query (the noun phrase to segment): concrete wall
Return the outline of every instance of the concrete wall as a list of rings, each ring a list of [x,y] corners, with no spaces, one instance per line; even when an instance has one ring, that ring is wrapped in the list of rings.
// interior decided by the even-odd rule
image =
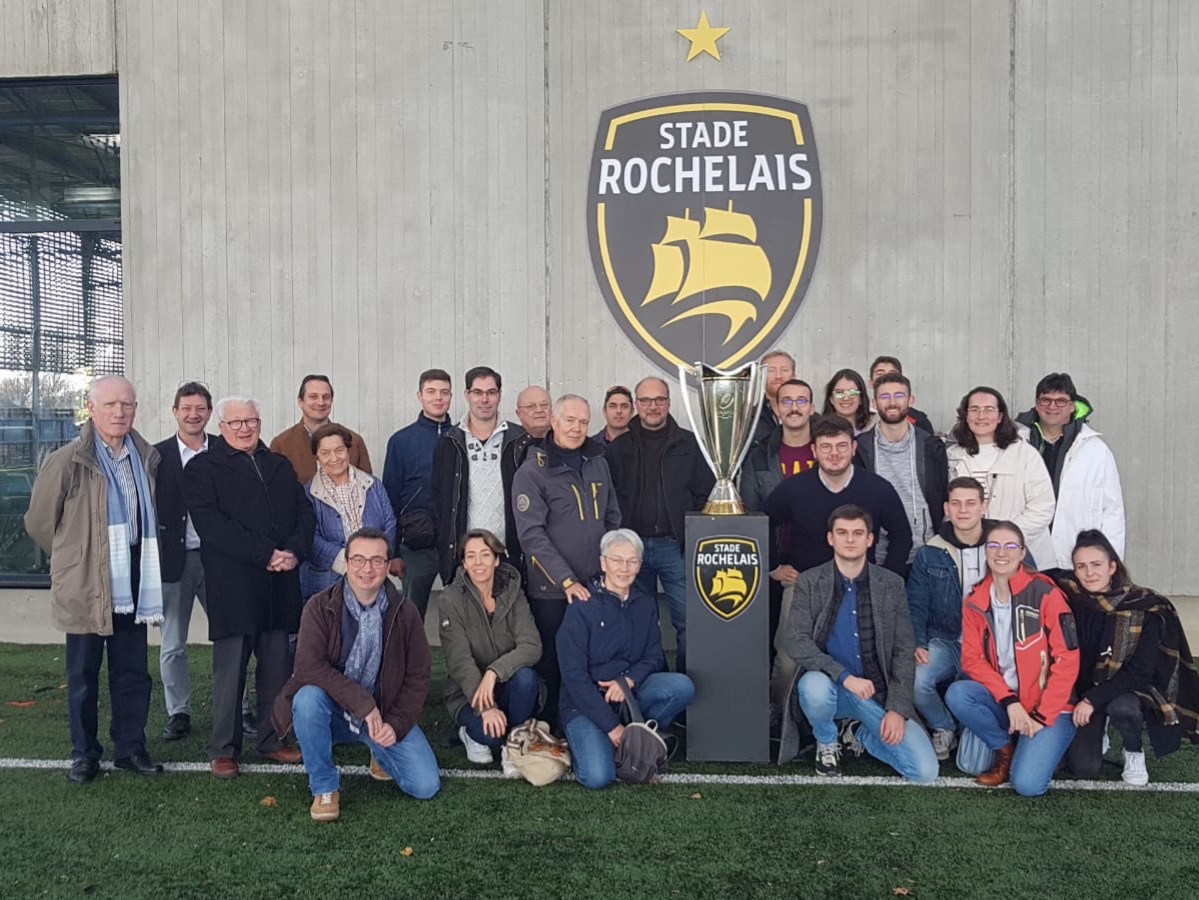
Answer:
[[[379,459],[388,433],[415,415],[415,376],[433,364],[459,375],[472,363],[490,363],[505,374],[509,413],[518,388],[533,381],[597,396],[613,381],[631,382],[651,369],[610,319],[590,268],[584,211],[590,153],[600,109],[638,96],[708,87],[774,92],[809,103],[824,179],[824,237],[810,292],[783,343],[800,359],[800,375],[821,383],[840,365],[864,367],[877,352],[898,353],[915,381],[920,404],[944,428],[960,395],[974,383],[993,383],[1026,408],[1039,375],[1068,369],[1098,409],[1094,422],[1115,448],[1127,486],[1131,565],[1144,579],[1172,592],[1199,592],[1199,558],[1182,550],[1196,503],[1180,455],[1195,437],[1194,344],[1199,318],[1185,303],[1195,294],[1199,171],[1193,164],[1199,84],[1199,9],[1176,0],[949,2],[945,0],[759,0],[686,5],[629,0],[589,3],[375,0],[348,3],[272,0],[117,0],[117,31],[103,29],[103,2],[9,0],[3,11],[4,72],[103,72],[119,57],[121,74],[128,360],[143,401],[140,425],[152,437],[168,430],[166,407],[179,380],[199,376],[220,393],[252,393],[264,399],[267,436],[295,421],[294,390],[305,371],[328,371],[337,389],[336,417],[362,431]],[[694,26],[701,8],[730,32],[719,43],[725,59],[685,61],[686,43],[674,29]]]
[[[117,69],[116,0],[4,0],[0,5],[0,78],[112,74]]]

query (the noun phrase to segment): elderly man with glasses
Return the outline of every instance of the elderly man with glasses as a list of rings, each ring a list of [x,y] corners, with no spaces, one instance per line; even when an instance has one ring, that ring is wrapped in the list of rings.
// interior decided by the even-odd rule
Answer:
[[[670,413],[670,390],[662,379],[650,375],[637,383],[634,393],[638,414],[630,421],[629,431],[608,445],[606,454],[624,525],[641,537],[645,548],[637,584],[653,597],[660,581],[669,603],[670,615],[677,642],[676,670],[684,673],[686,660],[686,581],[683,548],[686,513],[701,510],[716,480],[702,456],[695,435],[679,426]]]
[[[249,655],[255,654],[259,752],[277,762],[299,763],[300,752],[284,744],[280,735],[267,724],[275,699],[290,673],[289,634],[298,630],[302,603],[298,566],[311,547],[316,522],[312,507],[288,459],[269,450],[261,440],[261,418],[257,401],[243,397],[226,397],[214,406],[221,435],[209,442],[209,452],[194,457],[184,471],[184,493],[200,542],[208,604],[209,636],[213,644],[213,727],[208,746],[212,773],[217,778],[237,777],[243,738],[241,704]]]
[[[386,535],[376,528],[361,528],[348,537],[346,576],[308,600],[300,627],[294,672],[274,703],[274,730],[285,734],[293,725],[302,747],[313,800],[310,813],[315,822],[334,821],[340,817],[340,775],[332,757],[335,743],[365,743],[383,771],[405,793],[417,799],[430,799],[440,790],[439,769],[433,752],[418,723],[431,680],[431,657],[419,610],[386,579],[392,550]]]

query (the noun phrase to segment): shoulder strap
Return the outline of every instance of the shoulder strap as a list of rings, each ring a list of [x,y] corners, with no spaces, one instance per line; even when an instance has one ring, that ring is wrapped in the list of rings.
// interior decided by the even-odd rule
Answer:
[[[620,685],[625,695],[625,704],[628,709],[632,723],[640,723],[644,722],[642,715],[634,695],[632,687],[629,683],[625,676],[621,675],[616,679]]]

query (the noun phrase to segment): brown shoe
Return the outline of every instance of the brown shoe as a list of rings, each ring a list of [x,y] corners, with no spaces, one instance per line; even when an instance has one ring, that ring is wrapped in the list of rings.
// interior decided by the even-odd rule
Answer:
[[[392,777],[386,772],[377,760],[372,754],[370,759],[369,774],[374,780],[384,782],[393,781]]]
[[[301,750],[291,747],[281,747],[277,749],[263,754],[266,757],[276,762],[284,764],[301,764],[303,760]]]
[[[998,750],[994,751],[994,760],[991,768],[977,777],[975,782],[981,785],[991,787],[996,787],[1008,782],[1015,748],[1014,743],[1010,743]]]
[[[220,757],[212,760],[210,765],[212,775],[217,778],[224,779],[229,779],[237,777],[240,773],[240,769],[237,761],[231,757]]]
[[[311,817],[314,821],[321,822],[337,821],[340,816],[340,791],[319,794],[314,797],[310,810]]]

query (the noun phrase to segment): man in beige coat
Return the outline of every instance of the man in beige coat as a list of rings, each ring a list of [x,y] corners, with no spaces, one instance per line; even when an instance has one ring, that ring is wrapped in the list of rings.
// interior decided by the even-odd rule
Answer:
[[[163,771],[146,753],[144,733],[152,685],[147,667],[147,624],[162,623],[162,599],[158,555],[158,535],[153,489],[160,454],[132,428],[137,404],[134,386],[121,376],[106,376],[93,383],[87,407],[92,419],[83,426],[77,439],[48,456],[35,483],[25,522],[27,532],[51,558],[51,600],[54,625],[66,634],[68,703],[73,754],[70,781],[83,785],[97,778],[103,749],[98,740],[98,673],[107,648],[114,766],[147,776]]]

